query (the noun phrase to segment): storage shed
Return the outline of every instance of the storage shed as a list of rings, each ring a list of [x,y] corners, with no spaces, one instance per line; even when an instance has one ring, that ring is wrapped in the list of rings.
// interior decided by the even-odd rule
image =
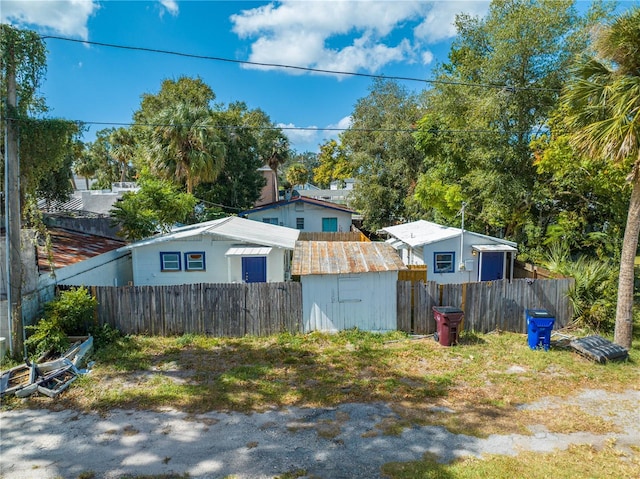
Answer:
[[[294,229],[263,223],[256,222],[237,217],[228,217],[222,219],[176,228],[171,233],[142,240],[124,247],[132,252],[133,284],[138,285],[165,285],[207,283],[273,282],[281,282],[288,279],[292,252],[300,232]]]
[[[446,284],[513,279],[514,261],[518,250],[516,243],[500,238],[485,235],[458,228],[445,226],[422,220],[383,228],[381,232],[389,236],[387,243],[397,250],[406,265],[425,265],[429,268],[428,279],[442,284]]]
[[[303,332],[315,331],[337,331],[354,328],[369,331],[383,332],[397,329],[397,289],[398,271],[407,269],[394,249],[386,243],[374,242],[351,242],[297,241],[292,262],[292,276],[300,278],[302,286],[303,308]]]

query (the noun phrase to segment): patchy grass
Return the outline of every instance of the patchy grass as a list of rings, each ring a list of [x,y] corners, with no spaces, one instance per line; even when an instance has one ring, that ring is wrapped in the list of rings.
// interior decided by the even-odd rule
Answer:
[[[59,398],[32,397],[23,402],[14,398],[3,400],[3,407],[45,407],[105,412],[114,407],[159,410],[171,408],[195,414],[213,410],[250,412],[288,406],[330,407],[341,403],[382,401],[390,404],[398,417],[383,417],[365,436],[398,435],[413,425],[442,425],[452,432],[485,437],[491,434],[531,434],[531,425],[542,425],[550,432],[568,433],[582,431],[603,434],[619,431],[619,426],[584,408],[561,401],[585,389],[601,389],[616,393],[640,387],[640,341],[637,335],[628,361],[599,365],[554,342],[549,352],[529,350],[525,335],[508,333],[464,334],[458,347],[444,348],[430,338],[412,338],[400,333],[380,335],[347,330],[338,334],[278,335],[267,338],[213,338],[191,335],[170,338],[130,336],[97,353],[92,373],[81,378]],[[541,478],[605,477],[636,478],[640,465],[640,448],[621,450],[611,443],[599,450],[585,444],[550,453],[523,452],[514,457],[499,455],[466,458],[444,465],[428,454],[420,461],[385,464],[381,472],[393,479],[424,478],[461,479],[485,477],[510,479],[514,477]],[[320,438],[335,439],[349,418],[344,412],[333,420],[291,424],[290,428],[314,428]],[[128,479],[182,479],[189,475],[123,476]],[[277,477],[287,479],[306,476],[306,471],[294,469]],[[521,406],[542,401],[544,406],[536,410]],[[94,477],[92,471],[85,471],[77,479]],[[123,434],[135,436],[139,431],[129,428]],[[546,404],[543,400],[549,397],[557,399]],[[615,407],[638,407],[620,404]]]
[[[596,364],[567,349],[553,347],[549,352],[529,350],[525,335],[508,333],[463,335],[460,345],[450,348],[441,346],[430,338],[411,338],[401,333],[373,334],[352,330],[336,334],[278,335],[267,338],[215,338],[191,335],[170,338],[135,336],[125,338],[98,352],[93,371],[80,379],[55,401],[35,396],[26,401],[26,405],[85,411],[107,411],[113,408],[127,408],[157,410],[172,408],[195,414],[213,410],[250,412],[288,406],[327,407],[349,402],[387,402],[401,416],[394,420],[387,417],[372,434],[399,434],[412,424],[441,425],[454,432],[480,436],[511,433],[530,434],[528,425],[541,424],[551,431],[586,431],[600,434],[617,431],[617,426],[577,407],[557,409],[552,414],[520,409],[521,405],[539,400],[547,396],[566,397],[583,389],[604,389],[614,392],[637,387],[640,382],[640,351],[636,343],[627,362]],[[332,436],[339,433],[339,422],[324,425],[322,434]],[[21,401],[9,398],[4,407],[21,407]]]
[[[572,479],[577,477],[635,479],[640,468],[640,450],[635,450],[625,455],[610,444],[605,448],[598,450],[588,445],[570,446],[567,450],[544,454],[529,452],[521,453],[516,456],[492,455],[480,458],[468,457],[449,464],[438,463],[435,456],[426,453],[421,461],[402,463],[389,463],[383,466],[382,472],[392,479],[473,479],[487,477],[494,479],[511,479],[515,477],[525,477],[529,479],[546,479],[552,477],[556,479]]]

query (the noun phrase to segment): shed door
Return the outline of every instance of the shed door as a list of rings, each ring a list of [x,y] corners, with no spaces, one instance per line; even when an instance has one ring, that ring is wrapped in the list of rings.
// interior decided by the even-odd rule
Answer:
[[[242,276],[245,283],[266,282],[266,257],[242,257]]]
[[[503,279],[504,263],[504,252],[483,252],[482,257],[480,277],[480,281],[486,281],[499,280]]]

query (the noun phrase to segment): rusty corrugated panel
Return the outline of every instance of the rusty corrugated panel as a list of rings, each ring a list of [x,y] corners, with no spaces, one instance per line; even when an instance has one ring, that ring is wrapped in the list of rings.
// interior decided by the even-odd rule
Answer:
[[[61,268],[119,248],[127,244],[123,241],[115,240],[94,235],[55,228],[48,229],[48,231],[51,241],[50,256],[43,245],[38,245],[38,265],[40,273],[51,271],[51,261],[53,264],[54,268]],[[52,258],[50,263],[49,256]]]
[[[407,269],[394,249],[387,244],[378,242],[338,242],[316,241],[298,241],[296,245],[293,258],[292,275],[343,274],[353,274],[369,272],[390,271],[395,271]]]

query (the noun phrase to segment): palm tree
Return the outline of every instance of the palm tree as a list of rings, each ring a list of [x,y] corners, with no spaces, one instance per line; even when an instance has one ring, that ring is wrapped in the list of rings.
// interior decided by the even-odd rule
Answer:
[[[116,160],[119,165],[120,171],[120,181],[121,183],[125,182],[130,165],[134,156],[135,142],[130,130],[125,128],[119,128],[113,131],[109,137],[109,140],[111,144],[111,156]]]
[[[202,182],[214,182],[224,167],[224,145],[219,139],[211,113],[208,108],[184,103],[177,103],[160,111],[154,121],[155,125],[152,135],[151,159],[154,170],[164,177],[185,184],[187,193],[193,193],[193,188]]]
[[[614,341],[627,349],[631,348],[633,313],[634,263],[640,231],[640,25],[640,8],[635,7],[595,32],[593,57],[583,59],[576,68],[576,78],[569,83],[562,100],[569,110],[567,122],[572,132],[573,144],[580,150],[594,157],[605,157],[630,169],[628,179],[632,188],[631,196],[621,255]]]

